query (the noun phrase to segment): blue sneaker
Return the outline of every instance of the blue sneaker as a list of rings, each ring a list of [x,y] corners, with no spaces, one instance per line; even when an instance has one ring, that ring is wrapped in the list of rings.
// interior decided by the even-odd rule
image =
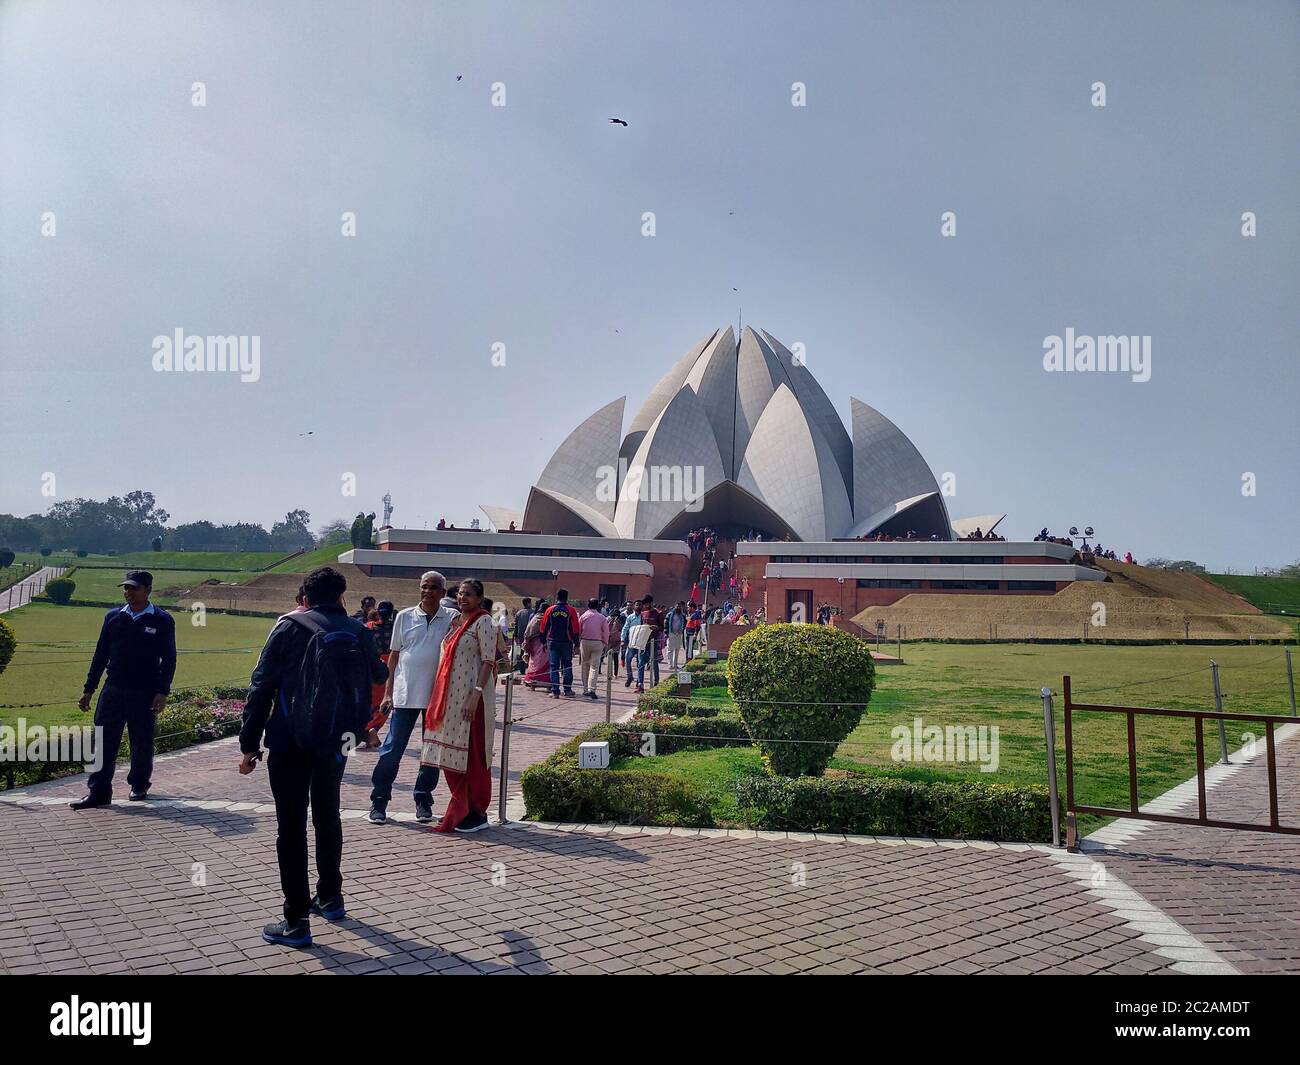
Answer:
[[[317,896],[311,902],[310,911],[312,915],[320,916],[329,921],[338,921],[347,916],[343,898],[340,894],[332,899],[323,901]]]
[[[266,942],[287,947],[298,948],[310,947],[313,943],[308,920],[304,918],[294,924],[284,920],[265,925],[262,931],[262,937]]]

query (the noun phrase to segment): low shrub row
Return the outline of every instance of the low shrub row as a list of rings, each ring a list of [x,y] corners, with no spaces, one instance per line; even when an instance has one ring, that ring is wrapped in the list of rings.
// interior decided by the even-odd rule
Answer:
[[[743,778],[737,784],[739,802],[749,824],[759,829],[1009,841],[1044,842],[1051,840],[1050,798],[1046,787],[976,782],[924,782],[886,776],[863,775],[834,778],[755,776]]]
[[[742,747],[751,745],[750,737],[740,716],[734,712],[719,712],[714,706],[712,716],[696,716],[646,715],[639,713],[619,729],[632,739],[632,744],[639,752],[666,755],[680,750],[725,747]],[[654,741],[650,753],[644,750],[647,734],[653,734]]]
[[[614,770],[580,770],[577,766],[578,745],[582,742],[608,740],[613,758],[633,754],[632,735],[608,724],[599,724],[557,749],[548,759],[527,768],[520,779],[529,816],[542,821],[592,823],[612,822],[700,827],[711,827],[714,823],[707,803],[684,779],[632,769]]]
[[[638,696],[637,707],[637,714],[669,714],[679,716],[687,715],[698,717],[707,717],[715,715],[725,708],[725,704],[711,701],[690,699],[670,695],[660,694],[656,689]]]

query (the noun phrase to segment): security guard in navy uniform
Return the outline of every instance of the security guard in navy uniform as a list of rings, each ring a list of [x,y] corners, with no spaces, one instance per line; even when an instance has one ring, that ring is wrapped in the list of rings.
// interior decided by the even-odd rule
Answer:
[[[176,668],[175,624],[172,617],[149,601],[153,579],[147,570],[129,570],[121,583],[126,605],[107,611],[79,705],[82,711],[89,710],[91,699],[106,668],[108,678],[96,705],[94,724],[102,729],[99,751],[100,767],[88,777],[88,795],[70,804],[74,810],[109,805],[112,797],[112,781],[124,727],[130,737],[130,800],[147,800],[153,766],[155,718],[165,704]]]

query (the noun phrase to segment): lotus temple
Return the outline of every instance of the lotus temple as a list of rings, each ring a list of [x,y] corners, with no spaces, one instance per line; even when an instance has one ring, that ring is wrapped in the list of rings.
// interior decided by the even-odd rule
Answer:
[[[851,615],[870,605],[887,605],[908,594],[943,591],[1052,594],[1079,580],[1103,580],[1104,572],[1081,564],[1073,548],[1064,544],[966,538],[977,528],[989,535],[1004,515],[952,519],[933,471],[907,436],[881,412],[851,397],[849,427],[802,361],[766,330],[713,330],[672,365],[624,428],[625,396],[612,401],[574,428],[542,469],[521,508],[482,505],[492,529],[378,530],[376,548],[347,551],[339,558],[376,577],[416,577],[429,568],[451,577],[477,576],[498,585],[498,595],[548,597],[564,586],[574,599],[596,596],[618,601],[651,593],[661,602],[686,599],[703,560],[685,539],[693,528],[715,529],[727,557],[735,550],[734,574],[747,578],[749,612],[764,607],[770,621],[811,616],[814,603],[829,602]]]

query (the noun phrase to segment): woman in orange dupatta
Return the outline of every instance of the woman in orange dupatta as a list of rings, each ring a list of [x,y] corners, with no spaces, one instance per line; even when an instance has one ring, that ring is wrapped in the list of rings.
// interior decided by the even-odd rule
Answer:
[[[481,581],[469,579],[462,582],[456,595],[461,617],[443,641],[438,671],[425,717],[421,764],[441,768],[452,796],[446,811],[432,831],[470,833],[487,827],[492,786],[490,770],[495,726],[494,692],[499,634],[490,614],[482,608],[483,588]]]

